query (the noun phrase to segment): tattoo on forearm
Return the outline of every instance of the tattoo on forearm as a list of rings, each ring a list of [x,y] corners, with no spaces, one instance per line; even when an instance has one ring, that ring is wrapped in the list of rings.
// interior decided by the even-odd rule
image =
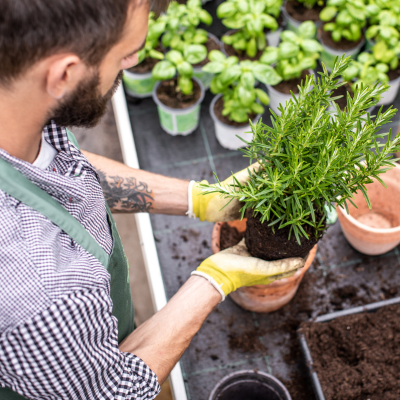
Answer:
[[[108,176],[102,170],[97,170],[106,201],[113,212],[148,212],[153,206],[154,199],[151,191],[145,182],[138,182],[134,177],[126,178],[119,176]]]

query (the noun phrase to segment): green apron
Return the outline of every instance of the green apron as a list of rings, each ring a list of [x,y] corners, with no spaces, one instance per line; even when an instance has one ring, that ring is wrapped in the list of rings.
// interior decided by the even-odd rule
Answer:
[[[6,193],[44,215],[71,237],[84,249],[98,259],[111,275],[110,293],[113,304],[112,315],[118,319],[118,339],[119,343],[129,335],[134,329],[134,312],[130,289],[128,264],[117,228],[107,204],[106,205],[108,220],[113,240],[113,248],[110,256],[104,251],[96,241],[78,221],[63,207],[47,193],[34,184],[7,162],[0,158],[0,189]],[[7,388],[0,388],[0,400],[21,400],[26,398]],[[68,137],[71,142],[78,147],[75,137],[68,130]]]

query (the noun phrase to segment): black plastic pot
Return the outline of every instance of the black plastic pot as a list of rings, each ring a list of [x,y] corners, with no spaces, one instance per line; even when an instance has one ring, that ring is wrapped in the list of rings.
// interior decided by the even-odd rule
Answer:
[[[283,384],[273,376],[260,371],[248,370],[244,370],[230,374],[218,382],[210,395],[208,400],[291,400],[291,396]]]
[[[316,318],[313,322],[319,323],[328,322],[334,319],[354,314],[369,312],[375,312],[382,307],[400,303],[400,297],[396,297],[391,299],[373,303],[364,306],[356,307],[323,315]],[[305,336],[302,332],[300,327],[298,331],[298,336],[300,344],[307,367],[310,374],[312,383],[315,393],[317,400],[326,400],[319,380],[318,375],[313,368],[313,362],[309,348]]]

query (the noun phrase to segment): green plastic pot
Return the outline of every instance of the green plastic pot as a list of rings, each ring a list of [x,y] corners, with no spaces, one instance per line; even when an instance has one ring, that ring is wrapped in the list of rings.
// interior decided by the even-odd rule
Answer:
[[[180,109],[175,109],[167,106],[160,101],[157,95],[157,90],[161,82],[162,81],[157,81],[152,92],[153,99],[157,106],[161,128],[167,133],[174,136],[179,135],[187,135],[193,132],[198,127],[201,102],[203,101],[205,93],[204,87],[201,81],[197,77],[191,78],[199,84],[201,91],[201,95],[195,104],[186,108]]]
[[[126,91],[129,95],[133,97],[142,98],[151,97],[152,93],[156,80],[152,76],[152,72],[140,73],[141,74],[131,72],[127,70],[124,70],[123,81]]]

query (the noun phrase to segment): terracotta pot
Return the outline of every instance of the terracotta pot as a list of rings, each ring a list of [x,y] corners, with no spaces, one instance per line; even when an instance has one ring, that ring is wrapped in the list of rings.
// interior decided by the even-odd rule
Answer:
[[[230,294],[231,299],[240,306],[247,310],[256,312],[265,313],[276,311],[291,301],[295,294],[303,277],[311,265],[315,257],[317,249],[317,245],[315,245],[308,255],[305,266],[298,271],[291,277],[275,281],[268,285],[257,285],[249,287],[243,287]],[[220,252],[220,237],[222,222],[218,222],[214,226],[211,245],[213,253]],[[234,227],[240,232],[244,232],[246,228],[246,219],[226,222]]]
[[[396,247],[400,242],[400,166],[399,165],[380,176],[387,186],[387,189],[376,180],[372,183],[365,186],[372,206],[372,210],[369,209],[362,193],[360,192],[355,195],[354,203],[358,206],[358,210],[348,202],[349,214],[343,209],[337,206],[337,214],[345,237],[354,248],[362,253],[369,255],[378,255],[386,253]]]

